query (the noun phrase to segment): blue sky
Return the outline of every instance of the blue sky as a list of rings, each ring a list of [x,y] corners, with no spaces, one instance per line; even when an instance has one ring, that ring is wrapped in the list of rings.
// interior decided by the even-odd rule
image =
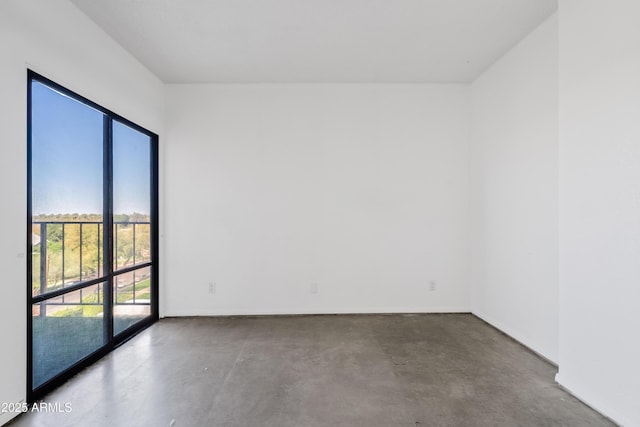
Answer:
[[[32,200],[33,214],[102,213],[103,187],[103,114],[85,105],[67,97],[37,82],[33,82],[32,91]],[[114,214],[135,212],[149,214],[150,210],[150,137],[117,122],[113,123],[114,187]]]
[[[113,127],[114,189],[114,214],[130,214],[136,212],[150,215],[150,137],[118,122],[114,122]]]

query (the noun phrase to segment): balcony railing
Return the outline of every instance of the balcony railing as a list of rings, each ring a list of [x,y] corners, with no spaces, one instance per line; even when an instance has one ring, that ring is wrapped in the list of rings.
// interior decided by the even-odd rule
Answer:
[[[103,304],[105,279],[104,258],[103,223],[92,221],[32,221],[32,295],[36,303],[33,308],[42,316],[48,315],[52,312],[63,310],[68,306],[99,306]],[[151,259],[150,236],[150,221],[113,221],[113,263],[114,271],[113,300],[115,305],[148,305],[150,298],[150,271]]]

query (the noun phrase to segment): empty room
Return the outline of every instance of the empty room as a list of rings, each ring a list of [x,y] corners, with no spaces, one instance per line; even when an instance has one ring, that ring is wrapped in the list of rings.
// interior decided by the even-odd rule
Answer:
[[[0,0],[0,173],[1,185],[0,294],[0,425],[22,426],[640,426],[640,3],[634,0],[249,0],[245,1],[197,0]]]

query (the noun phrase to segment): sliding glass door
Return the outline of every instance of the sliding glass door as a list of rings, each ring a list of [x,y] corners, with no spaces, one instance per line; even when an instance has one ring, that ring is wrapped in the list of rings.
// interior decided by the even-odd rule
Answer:
[[[30,257],[28,263],[28,392],[30,401],[35,399],[110,350],[120,342],[157,319],[157,136],[152,133],[34,73],[29,72],[28,151],[29,155],[28,200],[28,242]]]

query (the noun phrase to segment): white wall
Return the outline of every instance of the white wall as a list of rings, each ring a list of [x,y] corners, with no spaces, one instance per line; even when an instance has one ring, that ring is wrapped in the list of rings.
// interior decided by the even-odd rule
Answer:
[[[0,287],[0,336],[2,340],[0,355],[0,402],[17,402],[25,398],[26,392],[26,235],[26,88],[28,67],[159,134],[163,125],[163,87],[161,83],[66,0],[1,0],[0,5],[0,149],[0,198],[2,205],[0,212],[0,268],[3,283]],[[0,414],[0,424],[6,422],[13,414]]]
[[[598,409],[627,426],[640,425],[640,340],[640,128],[640,28],[636,23],[640,5],[633,1],[561,0],[559,18],[552,17],[479,78],[470,89],[463,85],[169,85],[167,122],[163,118],[163,85],[66,0],[1,0],[0,5],[0,177],[1,183],[0,238],[0,335],[4,339],[0,360],[0,402],[19,401],[25,397],[26,347],[25,337],[26,139],[26,70],[27,66],[159,134],[168,127],[163,180],[166,196],[161,213],[168,230],[163,267],[164,315],[250,313],[472,311],[561,365],[558,381]],[[556,50],[557,24],[560,28],[560,158],[556,158]],[[558,353],[557,249],[558,163],[559,167],[560,321]],[[319,294],[310,294],[310,283],[319,283]],[[216,294],[208,294],[209,282],[216,283]],[[436,281],[436,291],[429,291],[429,281]],[[0,414],[0,425],[8,420],[8,414]]]
[[[640,426],[640,79],[640,2],[633,0],[562,0],[559,7],[560,43],[560,356],[559,382],[584,400],[625,426]]]
[[[298,85],[169,85],[167,94],[166,199],[166,315],[193,315],[263,313],[392,312],[469,311],[468,264],[469,241],[468,176],[468,86],[459,85]],[[318,295],[310,294],[310,283],[319,283]],[[216,283],[216,294],[208,294],[208,282]],[[436,280],[436,291],[429,291],[429,281]]]
[[[472,227],[473,233],[471,278],[473,294],[471,311],[554,362],[558,357],[558,253],[557,249],[558,181],[558,125],[557,16],[553,15],[480,76],[472,85],[471,168],[472,194]]]

